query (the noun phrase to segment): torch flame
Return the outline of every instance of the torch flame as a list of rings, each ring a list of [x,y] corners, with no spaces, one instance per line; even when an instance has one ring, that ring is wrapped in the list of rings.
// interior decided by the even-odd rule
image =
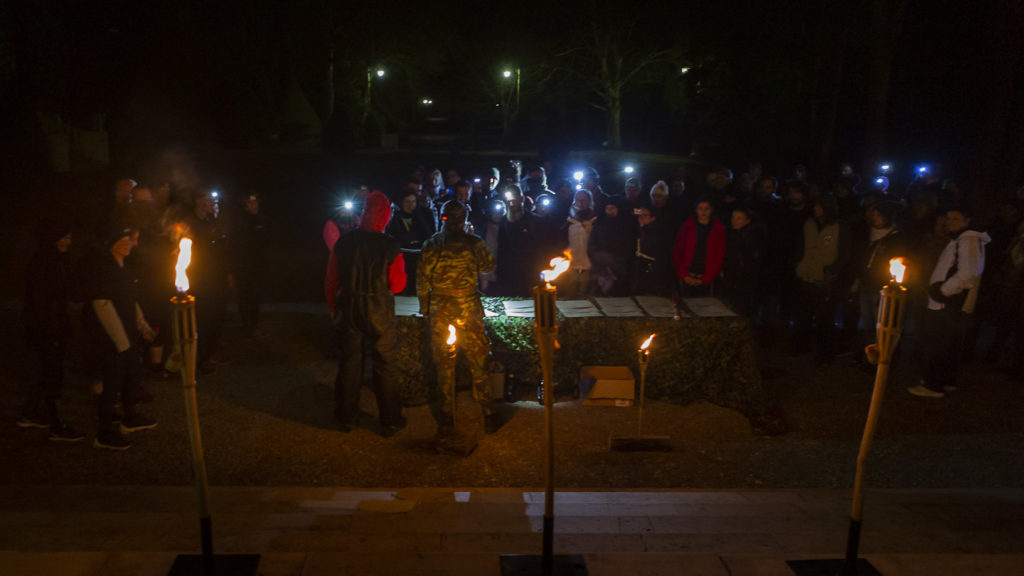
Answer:
[[[640,348],[640,350],[645,350],[649,347],[652,342],[653,338],[657,335],[655,334],[651,334],[642,344]]]
[[[449,335],[446,341],[447,345],[451,346],[455,344],[457,340],[456,329],[454,325],[449,324],[448,329]]]
[[[175,269],[175,285],[178,291],[182,293],[189,291],[189,281],[186,270],[190,266],[192,247],[192,240],[186,237],[180,239],[179,246],[179,252]]]
[[[551,269],[541,271],[541,278],[547,283],[554,281],[557,277],[569,269],[571,262],[571,252],[568,250],[564,250],[564,257],[556,257],[550,260]]]
[[[906,267],[903,263],[903,258],[895,258],[890,260],[890,275],[894,278],[896,283],[901,284],[903,281]]]

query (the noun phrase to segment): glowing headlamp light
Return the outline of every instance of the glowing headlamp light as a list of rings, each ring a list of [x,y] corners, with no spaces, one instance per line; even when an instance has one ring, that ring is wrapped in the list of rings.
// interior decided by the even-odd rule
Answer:
[[[578,182],[582,180],[585,174],[581,171],[577,171],[573,173],[573,178]]]

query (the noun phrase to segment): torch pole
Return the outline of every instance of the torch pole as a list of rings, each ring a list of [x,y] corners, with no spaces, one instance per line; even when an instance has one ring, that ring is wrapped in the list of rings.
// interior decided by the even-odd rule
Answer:
[[[638,409],[638,419],[637,436],[642,437],[642,422],[644,402],[645,392],[645,379],[649,355],[647,350],[641,349],[638,352],[638,361],[640,373],[640,393]]]
[[[554,379],[553,375],[554,345],[557,335],[557,324],[555,314],[555,304],[557,296],[557,289],[548,285],[539,285],[534,288],[535,302],[535,328],[544,385],[546,465],[545,470],[545,501],[543,525],[542,574],[549,576],[553,571],[554,473],[553,400]]]
[[[197,490],[203,561],[204,565],[212,565],[213,557],[212,533],[208,501],[208,486],[206,468],[200,430],[197,405],[195,376],[197,352],[197,337],[195,313],[195,298],[185,293],[171,299],[174,309],[173,328],[175,345],[181,358],[180,372],[182,379],[188,430],[190,439],[194,473]]]
[[[857,559],[862,521],[863,501],[863,482],[865,462],[871,446],[880,412],[889,373],[891,361],[901,334],[906,310],[906,288],[894,282],[882,288],[877,323],[877,344],[879,356],[871,403],[858,455],[855,477],[852,507],[846,554],[846,574],[856,574]]]

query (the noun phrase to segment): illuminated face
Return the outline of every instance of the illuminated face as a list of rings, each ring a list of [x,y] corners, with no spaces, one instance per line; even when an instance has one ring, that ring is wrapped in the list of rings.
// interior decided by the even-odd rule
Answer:
[[[702,224],[706,224],[710,221],[712,212],[712,207],[710,203],[705,201],[706,202],[699,202],[696,208],[696,213],[698,222]]]
[[[646,207],[640,209],[639,214],[637,214],[637,218],[638,222],[641,227],[645,226],[655,220],[650,210]]]
[[[207,195],[197,199],[196,202],[196,208],[197,214],[203,217],[214,214],[216,209],[216,202],[211,196]]]
[[[56,249],[61,253],[67,253],[70,247],[71,243],[71,234],[69,233],[56,241]]]
[[[757,191],[759,196],[763,198],[767,198],[774,194],[776,190],[775,186],[771,180],[763,180],[758,184]]]
[[[489,189],[492,190],[496,188],[499,182],[499,179],[493,176],[493,173],[489,178],[488,183],[489,181]]]
[[[886,227],[887,223],[884,216],[876,209],[872,209],[870,213],[870,219],[869,221],[872,227],[876,229],[882,229]]]
[[[402,212],[407,213],[412,213],[417,205],[417,199],[416,195],[407,195],[402,199],[401,204],[401,208]]]
[[[945,226],[948,233],[957,233],[965,229],[969,223],[969,219],[963,212],[956,210],[951,210],[946,213],[945,222]]]
[[[591,205],[591,200],[587,194],[577,193],[574,199],[573,206],[577,211],[582,211],[590,209]]]
[[[666,206],[668,202],[668,195],[662,194],[655,194],[651,196],[651,201],[652,205],[656,208],[662,208]]]
[[[455,199],[459,201],[460,203],[467,204],[470,196],[470,188],[467,186],[457,187],[454,193]]]
[[[132,179],[122,179],[117,181],[115,188],[115,200],[118,205],[131,203],[132,199],[132,192],[136,184]]]
[[[250,196],[246,198],[244,206],[245,211],[250,214],[257,214],[260,208],[259,199],[255,196]]]
[[[731,221],[731,225],[734,230],[740,230],[746,226],[750,223],[750,219],[748,214],[739,210],[737,210],[732,213]]]
[[[608,217],[613,218],[617,217],[619,212],[618,206],[610,203],[605,206],[605,213]]]

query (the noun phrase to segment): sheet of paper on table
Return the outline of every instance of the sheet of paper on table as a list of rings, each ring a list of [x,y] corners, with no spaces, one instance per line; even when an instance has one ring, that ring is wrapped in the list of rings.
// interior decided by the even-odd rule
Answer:
[[[668,318],[673,318],[678,314],[679,317],[689,317],[689,314],[684,311],[677,311],[675,304],[670,299],[662,297],[645,295],[635,297],[635,298],[640,307],[651,317]]]
[[[737,315],[718,299],[710,298],[692,298],[683,300],[683,304],[696,315],[700,317],[731,317]]]
[[[643,317],[644,313],[631,298],[626,297],[616,298],[595,297],[594,299],[601,310],[606,316],[613,317]]]
[[[419,302],[417,297],[411,296],[395,296],[395,316],[415,316],[419,310]]]
[[[522,300],[507,300],[503,301],[506,315],[512,317],[526,317],[530,318],[534,317],[534,301],[531,299],[526,299]]]
[[[587,300],[558,300],[556,303],[559,311],[567,318],[581,317],[602,317],[603,315],[591,301]]]

